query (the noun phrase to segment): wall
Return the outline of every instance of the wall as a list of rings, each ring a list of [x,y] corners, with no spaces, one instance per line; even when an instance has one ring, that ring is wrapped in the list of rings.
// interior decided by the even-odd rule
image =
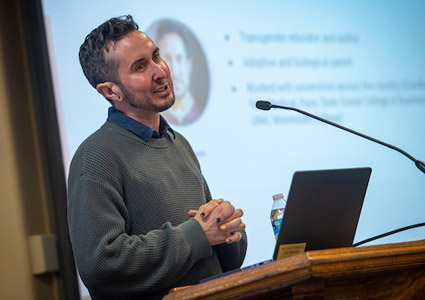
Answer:
[[[34,79],[34,64],[29,60],[34,59],[33,53],[28,53],[28,41],[25,23],[27,16],[23,16],[21,8],[30,9],[22,6],[25,1],[0,1],[0,8],[0,192],[0,236],[1,240],[0,255],[0,299],[44,299],[76,299],[74,279],[64,280],[67,276],[75,277],[70,255],[70,249],[66,242],[66,237],[62,239],[58,228],[67,222],[63,217],[60,221],[53,201],[64,201],[55,196],[54,183],[49,173],[49,164],[46,158],[46,142],[43,138],[47,132],[41,132],[40,119],[49,119],[48,115],[40,115],[40,99],[35,87],[45,90]],[[57,241],[54,254],[59,256],[59,270],[33,276],[28,240],[28,236],[54,234]],[[62,195],[65,194],[63,179],[57,175],[58,186],[62,188]],[[60,249],[68,247],[67,258]],[[66,285],[74,286],[67,291]],[[35,29],[41,23],[32,25]],[[49,157],[54,162],[56,157]],[[44,68],[37,67],[38,72]],[[53,134],[52,142],[55,143]]]

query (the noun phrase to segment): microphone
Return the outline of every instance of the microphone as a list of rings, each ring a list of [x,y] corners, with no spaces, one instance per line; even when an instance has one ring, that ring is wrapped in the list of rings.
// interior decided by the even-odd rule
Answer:
[[[397,151],[413,161],[418,169],[425,173],[425,163],[422,161],[416,159],[403,150],[392,145],[358,132],[340,125],[330,121],[314,115],[299,109],[291,107],[286,106],[274,105],[267,101],[260,100],[256,102],[256,108],[263,110],[269,110],[272,108],[277,108],[296,111],[297,112],[325,123],[359,136],[377,143],[394,150]]]
[[[256,102],[256,106],[258,109],[265,110],[270,110],[272,105],[270,102],[266,101],[265,101],[260,100]]]

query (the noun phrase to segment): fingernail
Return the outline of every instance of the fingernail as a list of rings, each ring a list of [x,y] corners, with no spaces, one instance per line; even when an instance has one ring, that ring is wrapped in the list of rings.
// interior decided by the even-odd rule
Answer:
[[[217,218],[216,221],[218,223],[222,220],[219,218]]]
[[[221,230],[225,230],[226,228],[225,224],[224,226],[223,224],[220,228]]]
[[[203,212],[199,215],[202,217],[206,216],[205,215],[205,213]]]

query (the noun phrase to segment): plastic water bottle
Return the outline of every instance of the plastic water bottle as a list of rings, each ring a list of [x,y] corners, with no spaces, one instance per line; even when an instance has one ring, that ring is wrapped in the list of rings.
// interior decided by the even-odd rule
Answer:
[[[270,218],[272,225],[275,237],[277,240],[280,229],[284,212],[285,206],[286,206],[286,202],[282,193],[277,194],[273,195],[273,204],[272,206]]]

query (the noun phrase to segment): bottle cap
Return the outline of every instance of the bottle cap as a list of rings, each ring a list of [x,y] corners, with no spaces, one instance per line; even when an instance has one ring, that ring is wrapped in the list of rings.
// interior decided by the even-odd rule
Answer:
[[[283,193],[278,193],[280,194],[276,194],[272,196],[273,200],[284,199]]]

